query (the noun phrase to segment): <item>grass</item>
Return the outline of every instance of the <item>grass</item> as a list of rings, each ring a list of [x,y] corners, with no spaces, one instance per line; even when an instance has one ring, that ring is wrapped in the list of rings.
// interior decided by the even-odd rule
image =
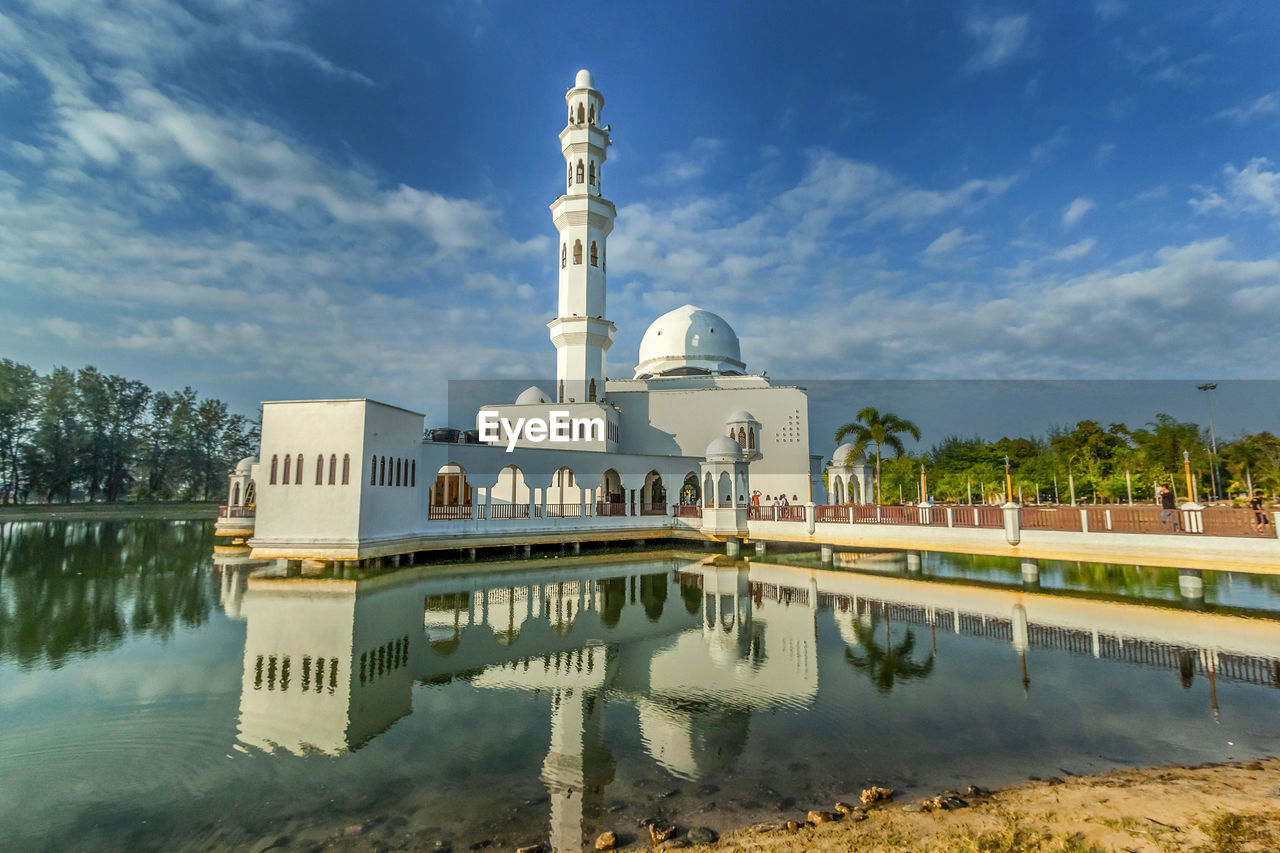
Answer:
[[[1271,811],[1259,813],[1221,812],[1199,826],[1208,837],[1211,846],[1206,849],[1214,853],[1243,853],[1247,851],[1271,851],[1280,847],[1280,812]]]

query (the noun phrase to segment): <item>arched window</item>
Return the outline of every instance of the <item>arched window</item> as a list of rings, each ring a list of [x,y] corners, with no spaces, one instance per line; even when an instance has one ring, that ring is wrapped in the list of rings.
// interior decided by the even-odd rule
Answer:
[[[593,185],[596,184],[596,170],[594,161],[589,161],[589,183]]]
[[[579,160],[576,168],[576,180],[579,184],[584,182],[584,165],[582,160]]]
[[[589,105],[588,118],[588,123],[595,125],[595,111],[594,104]]]
[[[239,505],[240,499],[240,485],[238,482],[233,485],[230,504],[231,506],[235,506]]]
[[[745,447],[747,443],[746,438],[745,430],[743,427],[739,427],[737,440],[740,446]]]
[[[577,110],[577,120],[579,124],[584,123],[584,109],[583,105],[579,102]]]
[[[562,248],[561,265],[564,269],[567,265],[567,244],[562,244]]]
[[[344,454],[342,470],[342,476],[341,485],[349,485],[350,465],[350,454]]]
[[[736,438],[735,437],[735,433],[733,428],[729,426],[728,433],[728,437],[732,439]]]
[[[316,461],[315,485],[323,485],[323,478],[324,462],[323,455],[318,455]]]
[[[590,262],[592,266],[598,266],[598,253],[596,241],[592,241],[590,248]]]
[[[296,457],[295,485],[301,485],[303,481],[303,471],[304,463],[303,456],[300,452]]]
[[[385,457],[380,457],[379,476],[379,485],[386,485],[386,458]]]
[[[284,459],[283,470],[282,484],[286,485],[290,484],[291,476],[291,462],[292,456],[286,455]]]
[[[336,454],[331,454],[329,464],[328,485],[336,485],[337,461]]]
[[[416,487],[416,460],[411,461],[410,474],[410,481],[409,483],[410,487]]]
[[[399,487],[402,483],[402,459],[396,459],[395,464],[395,486]]]
[[[573,263],[579,266],[582,262],[582,255],[583,253],[581,240],[575,240],[575,245],[573,255]]]
[[[591,402],[595,402],[597,398],[596,381],[593,377],[589,384],[589,393],[588,400]]]
[[[371,464],[370,485],[377,485],[378,457],[375,455],[371,457]]]
[[[569,106],[568,123],[573,125],[574,115],[573,106]]]
[[[564,403],[564,381],[560,379],[558,386],[558,392],[557,403]]]
[[[755,436],[753,427],[748,427],[748,449],[753,450],[755,449]]]
[[[273,485],[277,484],[278,462],[278,455],[273,455],[271,460],[269,480],[269,484]]]

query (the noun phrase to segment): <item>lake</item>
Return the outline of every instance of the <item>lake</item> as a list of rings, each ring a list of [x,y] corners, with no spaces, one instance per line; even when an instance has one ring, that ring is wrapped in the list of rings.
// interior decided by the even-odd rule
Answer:
[[[635,837],[639,819],[652,816],[720,831],[853,798],[868,784],[888,785],[910,798],[970,784],[995,787],[1026,778],[1088,773],[1128,766],[1241,759],[1280,753],[1280,578],[1204,572],[1204,600],[1183,599],[1177,570],[1040,561],[1032,579],[1018,560],[964,555],[839,552],[827,567],[812,553],[775,553],[745,562],[686,548],[304,576],[232,556],[214,560],[211,521],[21,522],[0,526],[0,815],[9,849],[309,849],[335,838],[352,849],[510,849],[527,843],[574,850],[606,828]]]

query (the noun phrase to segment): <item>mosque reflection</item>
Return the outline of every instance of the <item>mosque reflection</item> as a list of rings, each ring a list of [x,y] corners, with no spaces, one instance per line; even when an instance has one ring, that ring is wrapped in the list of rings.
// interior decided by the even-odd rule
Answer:
[[[861,674],[883,693],[928,677],[943,664],[936,654],[938,635],[947,631],[1006,645],[1012,653],[1010,675],[1029,687],[1027,650],[1037,648],[1168,669],[1185,686],[1205,677],[1214,710],[1218,679],[1280,688],[1280,655],[1273,621],[926,579],[894,569],[904,555],[844,555],[841,570],[673,556],[643,561],[547,561],[506,569],[414,569],[361,580],[250,575],[262,564],[222,565],[222,600],[228,615],[247,621],[238,736],[243,748],[335,755],[357,749],[411,711],[414,687],[465,678],[476,688],[497,691],[539,691],[550,696],[551,736],[541,775],[551,799],[551,843],[554,850],[582,849],[588,816],[599,814],[615,769],[602,725],[606,702],[634,706],[645,751],[651,760],[676,777],[695,781],[730,768],[744,750],[752,715],[773,708],[806,709],[816,700],[819,684],[818,630],[829,620],[845,645],[844,653],[822,661]]]

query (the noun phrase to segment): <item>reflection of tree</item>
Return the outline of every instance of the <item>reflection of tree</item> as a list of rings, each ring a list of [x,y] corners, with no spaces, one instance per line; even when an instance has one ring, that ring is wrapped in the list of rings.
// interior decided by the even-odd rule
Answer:
[[[688,614],[692,615],[697,614],[701,610],[703,593],[701,587],[695,579],[680,575],[680,594]]]
[[[658,573],[640,577],[640,595],[647,618],[652,622],[657,622],[660,618],[664,608],[667,595],[668,578],[666,573]]]
[[[627,579],[622,577],[598,581],[597,586],[601,599],[600,619],[604,627],[612,629],[617,625],[627,598]]]
[[[865,654],[859,655],[847,646],[845,652],[846,661],[867,674],[880,692],[889,693],[897,681],[906,681],[926,678],[933,671],[935,656],[931,652],[923,663],[912,660],[916,640],[913,630],[907,629],[904,638],[895,646],[892,641],[890,620],[885,619],[883,645],[878,642],[875,635],[877,621],[874,617],[869,626],[854,618],[852,627]]]
[[[56,668],[70,655],[93,653],[115,647],[131,634],[150,634],[168,639],[178,627],[192,628],[204,624],[217,598],[206,569],[213,544],[211,522],[140,521],[136,522],[37,522],[12,525],[5,535],[6,546],[0,556],[0,658],[13,657],[22,666],[33,666],[43,659]]]

